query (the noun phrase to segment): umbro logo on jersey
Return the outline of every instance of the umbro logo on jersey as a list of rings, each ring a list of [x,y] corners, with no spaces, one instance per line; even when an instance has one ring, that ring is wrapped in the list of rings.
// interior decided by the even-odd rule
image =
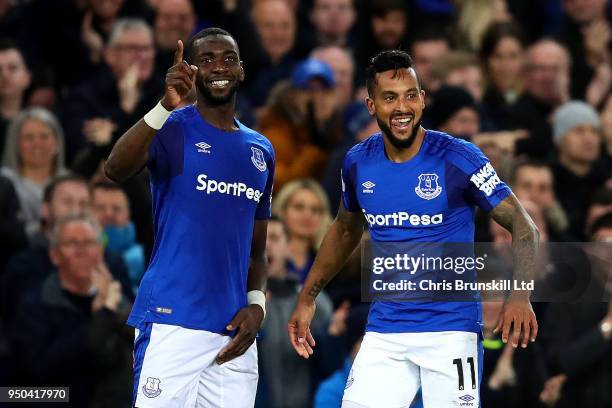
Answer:
[[[363,188],[364,186],[363,193],[367,193],[372,194],[373,192],[373,188],[375,185],[376,184],[370,181],[365,181],[367,182],[362,183]]]
[[[211,153],[210,149],[212,146],[205,142],[200,142],[195,144],[195,146],[199,149],[196,151],[203,153]]]

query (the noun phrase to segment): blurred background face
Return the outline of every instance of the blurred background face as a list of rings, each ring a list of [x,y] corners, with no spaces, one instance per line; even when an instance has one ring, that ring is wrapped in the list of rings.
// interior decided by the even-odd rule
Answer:
[[[294,236],[307,239],[312,239],[317,233],[323,219],[323,205],[316,194],[310,190],[306,189],[299,189],[289,199],[285,211],[285,220],[290,236]]]
[[[284,0],[262,0],[255,4],[252,14],[253,20],[261,40],[262,46],[266,52],[273,61],[277,61],[290,51],[293,47],[295,38],[296,26],[294,15],[290,8]]]
[[[527,200],[533,202],[542,208],[547,209],[552,207],[554,203],[553,180],[553,176],[551,171],[548,167],[522,166],[517,170],[512,188],[514,192],[521,201]]]
[[[354,67],[350,54],[339,47],[325,47],[312,53],[312,57],[319,59],[329,64],[333,71],[336,85],[336,91],[338,98],[338,103],[342,106],[344,106],[352,100],[353,89]]]
[[[455,114],[440,127],[440,130],[458,136],[470,136],[479,132],[479,115],[474,109],[465,107],[456,112]]]
[[[61,230],[58,244],[51,248],[51,259],[60,271],[61,276],[74,281],[85,282],[91,282],[93,269],[102,261],[102,247],[95,230],[92,226],[85,222],[81,221],[73,221],[64,225]]]
[[[158,48],[166,51],[175,50],[179,39],[186,43],[194,30],[196,21],[192,6],[190,0],[161,0],[158,6],[155,21],[155,38]]]
[[[423,41],[415,42],[412,47],[412,56],[416,72],[418,73],[421,84],[426,90],[431,88],[432,82],[431,73],[431,64],[448,51],[448,45],[446,41],[438,40],[433,40],[431,41]]]
[[[43,215],[50,225],[56,220],[72,214],[78,214],[87,212],[90,208],[90,193],[87,185],[81,182],[73,181],[66,181],[57,185],[50,201],[43,210]]]
[[[22,94],[30,84],[31,76],[25,65],[25,63],[21,54],[17,49],[8,49],[0,52],[0,96],[9,97]]]
[[[487,61],[490,78],[494,87],[503,92],[513,89],[520,80],[520,76],[523,65],[523,50],[521,44],[516,38],[510,37],[503,37],[497,44],[492,54]]]
[[[108,225],[112,225],[118,227],[124,227],[129,223],[130,219],[129,204],[128,199],[124,192],[119,190],[113,190],[101,188],[96,188],[93,192],[92,200],[93,210],[100,224],[104,227]]]
[[[318,32],[325,36],[334,37],[347,35],[352,27],[356,17],[352,0],[315,0],[311,16],[312,23]]]
[[[274,220],[268,222],[266,246],[266,252],[268,260],[268,271],[273,274],[275,272],[285,270],[285,264],[289,256],[288,245],[288,238],[284,229],[282,222]]]
[[[567,59],[567,55],[560,46],[551,42],[545,42],[537,45],[528,52],[525,80],[525,90],[537,99],[545,103],[553,105],[560,103],[564,93],[566,93],[569,87],[569,63]]]
[[[464,68],[452,71],[448,75],[445,81],[446,86],[447,85],[462,87],[468,91],[476,101],[480,101],[482,99],[483,87],[483,81],[481,69],[477,66],[468,66]]]
[[[600,149],[600,136],[597,130],[591,125],[581,125],[569,130],[563,137],[561,141],[560,153],[568,159],[579,162],[588,163],[595,161],[599,157]]]
[[[379,46],[385,49],[392,49],[398,47],[404,38],[406,31],[406,18],[405,13],[400,10],[393,10],[382,16],[374,16],[371,20],[372,29],[375,39]]]
[[[155,54],[154,50],[152,34],[146,30],[135,29],[124,31],[118,35],[114,43],[109,45],[106,54],[106,62],[113,72],[116,78],[122,78],[129,69],[133,66],[138,67],[138,80],[141,84],[150,78],[153,71]]]
[[[118,14],[124,0],[90,0],[90,7],[94,14],[98,17],[102,19],[108,19],[115,18]]]
[[[55,135],[50,127],[43,123],[35,119],[29,119],[24,122],[19,133],[19,154],[21,166],[28,168],[44,168],[52,165],[54,158],[57,153],[57,143]]]
[[[606,0],[563,0],[562,4],[564,12],[575,22],[581,24],[588,23],[605,14]]]

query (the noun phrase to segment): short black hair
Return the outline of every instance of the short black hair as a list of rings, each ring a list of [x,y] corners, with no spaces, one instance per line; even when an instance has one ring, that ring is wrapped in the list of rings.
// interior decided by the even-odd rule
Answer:
[[[497,46],[503,38],[513,38],[518,41],[522,48],[524,48],[526,43],[525,35],[521,27],[515,23],[507,22],[502,23],[495,23],[490,25],[485,31],[482,38],[481,46],[479,52],[479,57],[484,64],[488,58],[494,53]]]
[[[268,222],[277,222],[281,224],[283,232],[288,240],[289,237],[289,233],[288,228],[284,220],[279,217],[278,216],[273,214],[268,220]]]
[[[0,52],[1,52],[13,49],[17,50],[21,53],[17,45],[12,39],[4,37],[0,37]]]
[[[238,43],[233,36],[227,31],[221,28],[217,27],[210,27],[200,31],[191,37],[187,47],[185,55],[188,55],[191,62],[192,58],[193,47],[196,41],[211,36],[227,36],[233,39],[236,44]]]
[[[370,15],[373,17],[383,18],[387,16],[390,12],[397,11],[402,11],[405,16],[407,10],[405,0],[379,0],[371,2],[369,9],[370,9]]]
[[[513,184],[516,182],[516,178],[520,169],[526,167],[541,168],[545,168],[549,170],[554,177],[551,167],[548,163],[537,159],[533,159],[524,157],[520,157],[515,163],[512,169],[510,177],[510,183]]]
[[[605,206],[612,205],[612,188],[604,188],[595,192],[592,199],[591,204],[592,205],[600,205]]]
[[[376,74],[392,70],[396,71],[401,69],[414,68],[414,64],[412,58],[406,51],[398,50],[387,50],[379,53],[371,59],[366,71],[366,84],[369,96],[373,96],[374,87],[376,84]]]
[[[443,41],[449,44],[449,39],[445,32],[438,27],[430,25],[427,25],[420,28],[413,34],[411,42],[411,50],[415,43],[420,42],[439,41]]]
[[[72,182],[84,184],[87,187],[89,187],[86,179],[81,176],[73,174],[67,174],[55,177],[54,177],[45,188],[43,194],[43,201],[46,203],[50,203],[58,186],[66,182]]]

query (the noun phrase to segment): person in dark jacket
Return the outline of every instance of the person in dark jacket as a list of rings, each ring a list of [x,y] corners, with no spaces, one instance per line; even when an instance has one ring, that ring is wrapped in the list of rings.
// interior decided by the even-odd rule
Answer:
[[[103,247],[100,238],[100,229],[96,221],[89,216],[76,214],[62,219],[54,227],[49,252],[57,271],[46,278],[38,295],[26,300],[18,312],[13,332],[13,339],[20,375],[16,382],[20,385],[58,386],[69,387],[70,402],[61,407],[114,407],[127,406],[131,398],[130,375],[132,333],[125,332],[123,324],[130,305],[121,294],[121,284],[114,280],[102,262]]]
[[[109,154],[113,142],[156,103],[163,91],[163,80],[154,73],[155,51],[152,30],[144,21],[136,19],[120,19],[115,24],[104,53],[104,59],[108,68],[100,69],[96,76],[77,87],[68,95],[61,109],[61,117],[66,136],[67,162],[71,163],[77,153],[89,143],[96,146],[106,146]]]

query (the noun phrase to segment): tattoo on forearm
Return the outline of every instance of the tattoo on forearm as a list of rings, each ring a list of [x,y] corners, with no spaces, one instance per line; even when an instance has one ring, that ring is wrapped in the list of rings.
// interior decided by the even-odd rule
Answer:
[[[519,201],[512,195],[503,201],[492,211],[492,215],[496,222],[497,222],[512,233],[512,244],[514,264],[514,275],[515,279],[525,281],[533,279],[535,273],[539,233],[534,223],[522,207]]]
[[[329,280],[322,278],[321,278],[313,284],[313,285],[309,292],[309,296],[313,298],[315,298],[327,284]]]

